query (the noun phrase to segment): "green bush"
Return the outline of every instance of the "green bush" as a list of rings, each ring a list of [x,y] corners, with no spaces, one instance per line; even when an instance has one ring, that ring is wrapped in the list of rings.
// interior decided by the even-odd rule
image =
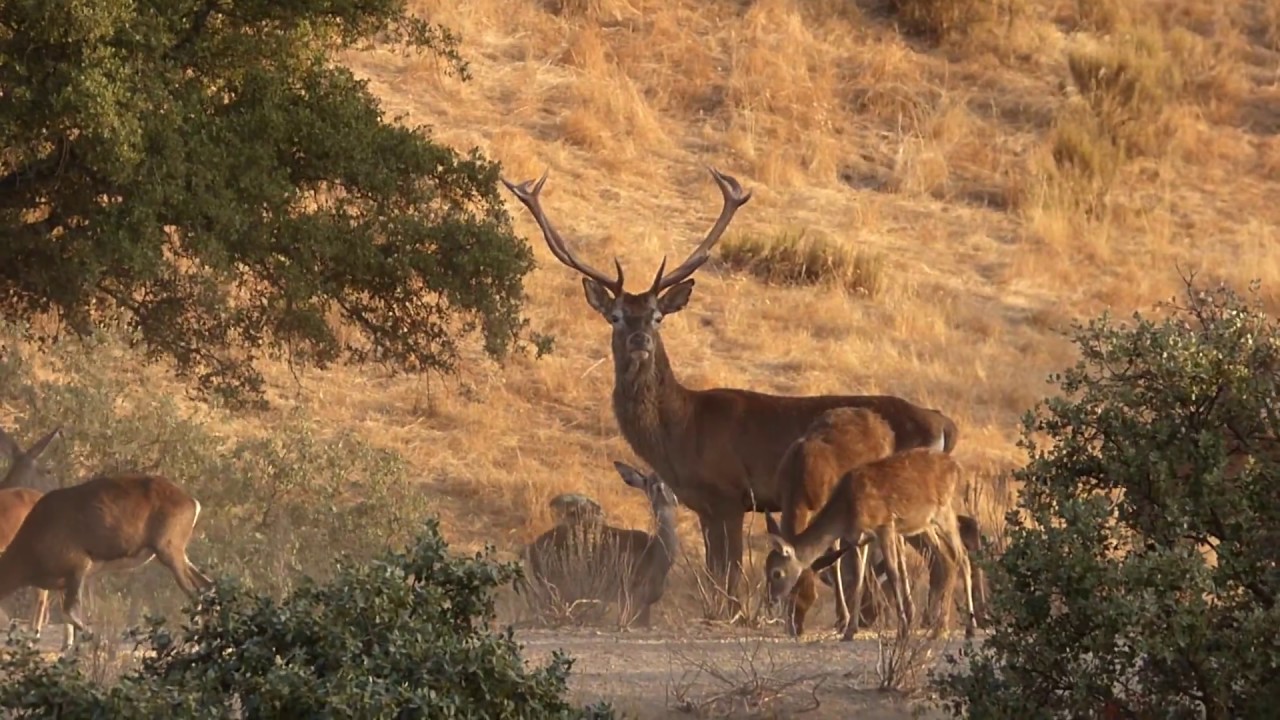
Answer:
[[[1023,485],[1017,509],[1009,513],[1008,550],[990,566],[993,632],[971,651],[967,665],[935,679],[952,713],[984,718],[1112,717],[1131,718],[1271,718],[1280,700],[1279,610],[1280,486],[1280,333],[1273,318],[1226,287],[1198,292],[1189,280],[1186,303],[1166,305],[1157,318],[1135,314],[1133,324],[1119,327],[1106,315],[1075,331],[1082,359],[1055,380],[1063,391],[1025,418],[1022,443],[1031,459],[1016,475]]]
[[[139,375],[141,359],[125,340],[99,332],[85,341],[66,339],[51,344],[39,358],[20,339],[20,329],[0,323],[0,401],[17,413],[16,435],[26,441],[55,426],[64,427],[63,439],[53,443],[42,458],[54,485],[69,485],[101,470],[143,470],[167,476],[192,494],[203,506],[189,552],[194,563],[209,572],[233,574],[250,589],[280,596],[300,573],[326,579],[338,548],[361,560],[409,541],[430,504],[399,454],[372,446],[352,431],[320,434],[313,419],[301,410],[291,411],[262,434],[214,430],[244,419],[214,406],[182,405]],[[87,620],[92,626],[114,616],[113,609],[129,599],[135,619],[142,611],[175,612],[183,599],[171,577],[157,566],[126,574],[102,576],[91,583],[93,596],[109,602],[107,608],[90,608]]]
[[[472,558],[451,557],[434,519],[408,551],[361,564],[342,561],[332,581],[322,584],[307,579],[280,602],[224,580],[192,609],[185,627],[173,631],[158,619],[136,633],[146,655],[139,666],[109,687],[90,682],[75,658],[48,663],[11,634],[9,651],[0,664],[0,706],[21,716],[76,718],[122,717],[221,718],[345,717],[350,718],[610,718],[614,712],[606,705],[582,709],[568,704],[566,680],[572,661],[557,652],[547,666],[527,669],[509,630],[495,634],[488,629],[494,618],[493,589],[518,577],[518,565],[494,563],[489,550]]]

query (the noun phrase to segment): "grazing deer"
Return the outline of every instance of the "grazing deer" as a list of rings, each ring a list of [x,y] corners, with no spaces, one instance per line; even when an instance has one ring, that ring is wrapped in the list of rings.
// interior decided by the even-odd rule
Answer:
[[[571,603],[583,600],[617,601],[623,627],[634,622],[645,628],[651,625],[651,608],[663,595],[668,575],[679,547],[676,532],[676,497],[656,473],[644,474],[627,464],[615,461],[614,465],[626,484],[646,493],[656,520],[656,534],[613,527],[600,522],[561,523],[541,535],[526,547],[525,558],[529,581],[545,595],[554,595],[562,602]]]
[[[622,267],[615,257],[616,279],[578,259],[544,213],[538,197],[548,175],[516,185],[503,178],[504,185],[529,209],[555,258],[582,275],[587,303],[611,325],[614,372],[613,410],[621,431],[634,452],[656,471],[700,520],[708,569],[718,583],[724,583],[731,613],[740,614],[739,588],[743,553],[743,522],[746,512],[776,511],[781,503],[774,472],[790,444],[824,411],[840,406],[865,407],[882,416],[894,431],[895,450],[940,445],[949,453],[958,439],[955,423],[939,411],[923,408],[896,396],[872,395],[779,396],[732,388],[692,390],[679,383],[658,331],[663,319],[687,306],[695,282],[689,277],[709,259],[711,249],[723,234],[737,210],[752,197],[736,180],[711,168],[711,173],[724,196],[721,214],[703,240],[682,264],[667,273],[665,257],[649,288],[638,294],[625,292]]]
[[[91,636],[79,613],[83,585],[90,573],[140,567],[156,556],[171,571],[180,587],[193,599],[199,590],[212,586],[211,581],[194,567],[187,558],[186,549],[200,511],[200,504],[171,480],[158,476],[134,473],[97,475],[80,484],[48,491],[36,502],[0,559],[0,600],[27,586],[63,592],[63,612],[74,629]],[[75,640],[70,627],[63,647],[69,648]]]
[[[26,517],[43,493],[33,486],[43,484],[44,473],[37,460],[52,440],[62,432],[59,426],[41,437],[28,450],[23,451],[18,443],[2,429],[0,429],[0,449],[11,458],[6,475],[0,482],[0,552],[8,547]],[[48,591],[36,588],[36,599],[30,624],[38,638],[48,615]]]
[[[772,548],[764,563],[771,602],[777,603],[792,590],[805,568],[818,571],[835,562],[848,547],[861,545],[863,533],[871,533],[885,559],[885,571],[894,596],[902,632],[907,630],[914,609],[906,588],[902,537],[935,531],[963,575],[967,612],[966,637],[974,635],[975,621],[971,567],[960,534],[958,519],[952,503],[960,483],[961,468],[949,454],[928,448],[919,448],[897,453],[846,472],[822,509],[812,518],[808,526],[790,542],[772,530],[777,526],[768,514]],[[853,607],[860,608],[866,566],[855,562]],[[845,542],[847,547],[837,551],[828,550],[837,539]]]
[[[855,467],[887,456],[893,452],[894,438],[892,429],[879,415],[865,408],[841,407],[821,413],[804,435],[791,445],[778,466],[776,481],[780,496],[780,526],[769,531],[791,541],[808,525],[813,514],[823,506],[844,473]],[[803,634],[804,620],[817,595],[815,573],[805,568],[789,596],[786,612],[789,634],[797,637]],[[833,564],[834,581],[832,585],[837,605],[837,621],[847,640],[853,638],[848,629],[856,625],[851,623],[840,569],[842,562]],[[857,548],[856,553],[865,554],[865,548]]]

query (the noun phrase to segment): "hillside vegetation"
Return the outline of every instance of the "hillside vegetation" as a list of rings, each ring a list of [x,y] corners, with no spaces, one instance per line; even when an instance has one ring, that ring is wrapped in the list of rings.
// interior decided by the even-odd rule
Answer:
[[[1280,237],[1280,12],[1274,2],[1153,1],[897,0],[895,5],[847,0],[422,0],[415,9],[460,33],[473,80],[448,77],[431,61],[373,48],[344,58],[383,100],[387,113],[432,126],[437,139],[459,148],[480,147],[516,182],[551,171],[543,197],[548,212],[586,260],[600,266],[617,254],[635,284],[650,276],[664,255],[676,263],[689,252],[719,211],[719,195],[703,164],[732,174],[755,193],[726,236],[719,260],[701,271],[690,307],[664,324],[664,338],[679,377],[690,387],[734,386],[781,393],[892,393],[950,414],[962,429],[956,455],[982,479],[994,478],[1024,460],[1014,445],[1020,415],[1050,389],[1044,378],[1074,360],[1063,327],[1108,307],[1121,316],[1175,294],[1180,268],[1239,285],[1260,277],[1271,312],[1280,307]],[[611,459],[634,461],[611,415],[608,327],[586,306],[578,276],[552,258],[529,215],[508,195],[511,213],[539,263],[526,282],[531,326],[556,337],[553,354],[495,365],[476,346],[457,381],[387,375],[368,368],[296,373],[285,363],[267,367],[271,410],[254,413],[207,412],[201,421],[230,438],[269,434],[286,414],[302,409],[321,435],[350,431],[406,457],[453,546],[471,550],[488,541],[510,550],[549,525],[548,498],[570,490],[594,496],[620,525],[648,526],[647,502],[618,481]],[[128,356],[113,355],[115,372],[183,393],[160,369],[139,370]],[[1007,499],[989,495],[981,517],[997,523]]]

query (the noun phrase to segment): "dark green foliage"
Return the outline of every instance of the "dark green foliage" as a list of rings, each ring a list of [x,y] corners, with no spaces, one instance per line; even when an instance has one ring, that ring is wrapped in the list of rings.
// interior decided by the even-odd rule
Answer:
[[[169,357],[204,390],[252,399],[263,383],[254,362],[264,353],[287,353],[292,361],[322,366],[335,361],[375,360],[400,369],[453,371],[460,334],[479,331],[491,356],[500,357],[521,334],[522,277],[532,267],[531,249],[513,235],[497,189],[498,167],[475,152],[465,156],[431,141],[419,130],[388,123],[365,83],[335,61],[337,52],[374,39],[437,55],[451,71],[466,75],[453,34],[407,13],[407,0],[82,0],[6,0],[0,7],[0,289],[0,313],[18,319],[53,310],[59,326],[83,333],[122,318],[154,358]]]
[[[1280,704],[1280,569],[1280,333],[1275,320],[1225,287],[1202,293],[1188,284],[1188,302],[1182,307],[1170,305],[1159,319],[1136,315],[1132,326],[1117,326],[1106,316],[1076,330],[1081,360],[1055,380],[1063,391],[1026,418],[1022,443],[1031,460],[1016,476],[1024,484],[1018,510],[1009,514],[1008,551],[991,566],[993,631],[971,655],[967,668],[937,681],[953,712],[983,718],[1111,717],[1120,718],[1272,718]],[[1216,548],[1217,564],[1204,560],[1200,547]]]
[[[71,661],[50,665],[31,652],[12,647],[0,670],[7,680],[0,689],[0,708],[65,718],[124,717],[226,718],[234,704],[242,718],[468,718],[519,719],[613,717],[608,705],[582,710],[565,701],[570,660],[558,653],[546,667],[527,669],[509,630],[497,633],[488,630],[494,616],[492,590],[518,576],[518,566],[494,563],[487,552],[468,559],[452,556],[433,519],[406,553],[389,553],[374,562],[342,565],[331,583],[306,582],[279,603],[224,580],[195,607],[186,626],[175,633],[158,620],[138,632],[138,640],[149,653],[139,667],[108,688],[86,681],[78,664]]]

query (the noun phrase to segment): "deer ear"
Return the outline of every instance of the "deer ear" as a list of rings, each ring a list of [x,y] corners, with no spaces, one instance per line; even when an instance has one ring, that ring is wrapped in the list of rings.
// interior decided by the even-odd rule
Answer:
[[[794,557],[794,549],[791,544],[777,535],[769,534],[769,540],[774,551],[778,552],[782,557],[787,558]]]
[[[610,291],[594,279],[583,277],[583,285],[587,301],[589,305],[604,317],[609,318],[614,308],[614,297]]]
[[[844,555],[852,546],[842,543],[839,548],[830,549],[818,558],[811,566],[811,570],[816,573],[821,571],[832,565]]]
[[[30,459],[35,459],[43,452],[51,441],[61,433],[61,426],[55,428],[39,439],[28,450],[25,454]]]
[[[632,487],[644,490],[647,484],[647,477],[637,469],[626,463],[619,461],[614,461],[615,468],[626,484]]]
[[[658,309],[665,316],[682,310],[689,301],[695,281],[691,278],[678,283],[667,290],[658,300]]]
[[[766,529],[768,534],[772,536],[781,536],[781,531],[779,525],[774,519],[771,513],[765,512]]]

